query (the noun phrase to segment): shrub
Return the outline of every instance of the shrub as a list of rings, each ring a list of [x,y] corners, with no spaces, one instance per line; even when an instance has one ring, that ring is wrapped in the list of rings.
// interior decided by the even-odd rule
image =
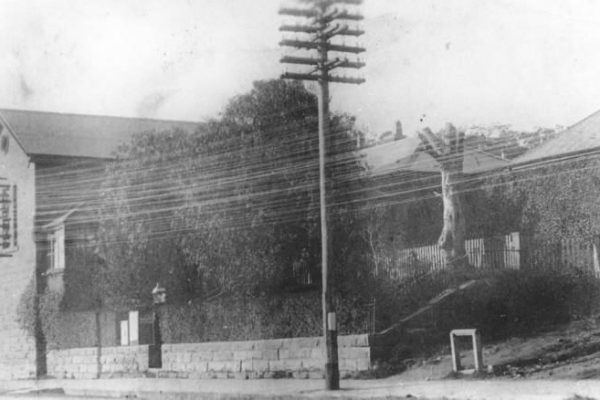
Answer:
[[[470,327],[479,329],[483,336],[489,340],[496,340],[516,336],[527,336],[549,327],[593,314],[599,311],[600,299],[600,281],[589,273],[575,269],[526,270],[508,270],[490,271],[481,276],[478,284],[464,291],[459,292],[443,301],[430,312],[410,323],[411,327],[428,326],[430,341],[446,344],[448,332],[453,329]],[[442,286],[442,281],[448,278],[443,273],[422,284],[425,292],[433,292],[433,288]],[[413,293],[404,293],[405,296]]]
[[[497,277],[484,298],[486,302],[482,309],[482,304],[478,304],[476,308],[478,312],[482,331],[493,337],[505,337],[514,334],[525,335],[550,326],[566,322],[580,317],[587,316],[597,311],[598,299],[598,290],[600,290],[600,281],[589,273],[575,269],[565,269],[549,271],[505,271]]]
[[[272,294],[267,296],[236,298],[224,298],[208,302],[192,302],[185,304],[174,304],[164,307],[161,312],[161,331],[166,342],[176,343],[191,342],[247,340],[317,336],[322,336],[321,292],[313,289],[305,292]],[[356,296],[336,299],[338,319],[338,333],[343,334],[366,333],[370,327],[371,303],[366,303]]]
[[[58,339],[57,334],[60,328],[60,323],[59,319],[61,308],[62,294],[47,289],[36,300],[36,290],[34,277],[28,284],[25,290],[21,295],[17,311],[17,321],[22,329],[31,337],[34,338],[39,336],[38,329],[41,329],[49,348],[55,347]],[[39,317],[39,322],[35,320]]]
[[[35,279],[32,277],[20,297],[17,310],[17,322],[22,329],[32,338],[36,336],[36,310],[37,306],[36,301],[36,296]]]

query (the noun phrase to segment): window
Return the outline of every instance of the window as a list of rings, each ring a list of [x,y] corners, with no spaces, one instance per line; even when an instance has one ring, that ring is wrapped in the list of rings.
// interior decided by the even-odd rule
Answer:
[[[54,228],[52,230],[48,235],[49,261],[49,271],[60,271],[64,270],[65,266],[65,233],[64,224]]]
[[[0,186],[0,251],[5,253],[17,250],[18,242],[17,209],[17,186],[9,184],[3,183]]]

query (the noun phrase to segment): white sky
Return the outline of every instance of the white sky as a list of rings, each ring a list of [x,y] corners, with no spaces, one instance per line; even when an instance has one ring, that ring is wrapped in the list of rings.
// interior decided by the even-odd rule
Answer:
[[[277,45],[282,36],[277,29],[283,20],[277,13],[281,3],[273,0],[0,0],[0,107],[66,112],[197,120],[216,116],[230,97],[248,90],[254,80],[277,78],[285,67],[278,61],[284,50]],[[393,129],[395,119],[402,121],[408,133],[427,125],[437,130],[446,120],[461,125],[507,123],[520,127],[570,125],[600,108],[600,0],[365,0],[363,7],[365,35],[359,41],[368,51],[361,57],[368,65],[359,74],[368,80],[364,85],[333,85],[332,108],[358,115],[360,125],[376,133]]]

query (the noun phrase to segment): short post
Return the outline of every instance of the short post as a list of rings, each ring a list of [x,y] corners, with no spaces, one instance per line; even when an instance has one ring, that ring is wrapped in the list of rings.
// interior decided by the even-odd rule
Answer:
[[[450,334],[451,354],[453,371],[457,372],[462,369],[460,358],[460,353],[457,351],[454,338],[454,331],[451,331]]]
[[[166,288],[161,287],[158,282],[152,291],[153,307],[153,342],[149,347],[149,368],[162,368],[162,341],[160,329],[160,324],[159,307],[166,302]]]
[[[473,335],[472,334],[472,338],[474,357],[474,367],[476,372],[480,372],[484,370],[482,351],[481,344],[481,340],[479,332],[476,329]]]
[[[458,329],[450,331],[450,340],[452,357],[453,371],[457,373],[470,373],[483,371],[483,363],[480,334],[476,329]],[[457,336],[470,336],[472,339],[474,362],[474,369],[470,370],[463,370],[461,365],[460,354],[456,347],[455,338]]]
[[[330,362],[326,364],[326,369],[325,374],[327,378],[326,381],[328,384],[327,390],[339,390],[339,371],[337,347],[337,337],[336,314],[335,312],[329,312],[327,315],[327,326],[328,328],[327,333],[330,345],[325,350],[331,353],[326,356]]]

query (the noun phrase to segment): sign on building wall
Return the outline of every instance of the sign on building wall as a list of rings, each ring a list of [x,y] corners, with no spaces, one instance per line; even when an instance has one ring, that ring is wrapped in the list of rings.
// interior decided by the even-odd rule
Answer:
[[[119,344],[123,346],[143,344],[148,344],[150,343],[146,337],[147,336],[145,322],[146,319],[143,313],[141,316],[139,310],[132,310],[127,312],[122,312],[118,314],[117,319],[119,331]]]
[[[139,311],[129,311],[129,345],[137,345],[139,342]]]
[[[128,320],[124,320],[120,321],[120,345],[123,346],[127,346],[129,343],[129,325]]]
[[[0,185],[0,249],[3,251],[10,251],[16,249],[18,244],[17,208],[17,186],[4,183]]]

